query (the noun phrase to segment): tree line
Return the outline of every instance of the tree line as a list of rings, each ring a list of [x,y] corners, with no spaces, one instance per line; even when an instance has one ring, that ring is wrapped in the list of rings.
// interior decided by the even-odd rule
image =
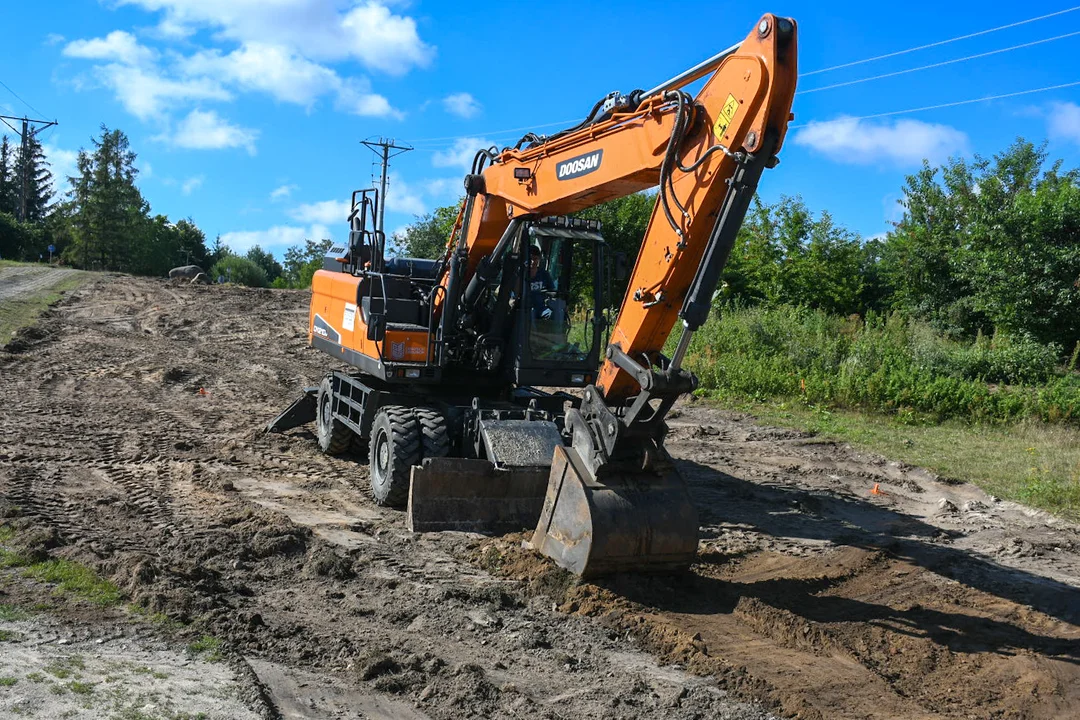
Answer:
[[[140,275],[165,276],[172,267],[195,264],[208,271],[210,277],[253,286],[307,287],[329,244],[329,240],[307,241],[286,251],[283,264],[257,245],[240,256],[221,242],[220,237],[208,246],[205,234],[190,217],[173,222],[165,214],[154,214],[137,185],[136,156],[124,131],[103,126],[89,148],[78,151],[75,175],[67,179],[71,189],[61,195],[55,194],[49,163],[39,140],[31,135],[25,146],[13,144],[5,135],[0,141],[0,259],[38,261],[51,253],[59,262],[82,269],[125,272]],[[20,200],[25,178],[25,215]]]
[[[902,193],[903,216],[884,237],[865,238],[837,223],[829,212],[814,213],[799,197],[784,197],[772,204],[755,199],[736,240],[716,298],[717,305],[800,306],[845,316],[898,311],[911,318],[925,320],[946,336],[960,338],[1000,331],[1058,345],[1066,353],[1080,343],[1080,171],[1063,171],[1061,161],[1051,162],[1045,147],[1020,139],[992,158],[954,159],[935,167],[924,161],[922,168],[906,178]],[[641,192],[580,212],[579,216],[600,220],[609,249],[636,257],[655,201],[653,195]],[[418,218],[398,239],[407,255],[434,257],[442,253],[459,207],[455,204]]]

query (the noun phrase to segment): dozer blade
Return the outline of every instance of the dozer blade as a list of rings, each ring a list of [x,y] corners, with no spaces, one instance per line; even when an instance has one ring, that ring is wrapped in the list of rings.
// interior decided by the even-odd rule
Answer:
[[[415,532],[457,530],[491,534],[501,534],[534,528],[543,506],[554,448],[563,444],[556,424],[550,421],[513,419],[507,420],[479,420],[479,434],[487,460],[452,458],[425,459],[422,466],[412,468],[408,512],[408,526]]]
[[[684,570],[694,561],[698,543],[698,518],[683,480],[673,471],[664,475],[643,472],[607,479],[602,483],[593,481],[575,449],[561,446],[556,448],[543,509],[531,544],[533,548],[553,559],[557,564],[586,579],[619,572],[651,572]]]
[[[437,458],[424,461],[423,465],[412,467],[407,522],[409,530],[416,532],[429,532],[453,530],[493,534],[504,534],[534,527],[542,509],[549,467],[513,468],[498,468],[487,460],[452,458]]]

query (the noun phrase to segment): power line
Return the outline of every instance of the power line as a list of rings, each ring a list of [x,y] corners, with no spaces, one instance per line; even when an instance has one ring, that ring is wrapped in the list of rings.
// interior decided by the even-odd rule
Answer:
[[[1038,21],[1080,10],[1080,5],[1070,8],[989,29],[923,45],[851,62],[800,74],[800,78],[859,65],[944,45],[954,42],[972,38]]]
[[[42,113],[29,103],[22,98],[13,90],[2,81],[0,81],[0,86],[2,86],[10,92],[15,97],[26,105],[37,114],[43,116],[46,114]]]
[[[903,70],[887,73],[871,77],[838,83],[831,85],[799,91],[796,95],[801,95],[844,87],[901,75],[939,67],[998,54],[1042,44],[1074,36],[1080,35],[1080,30],[1065,34],[1021,44],[1006,48],[991,51]]]
[[[800,74],[801,78],[911,53],[1016,27],[1080,10],[1080,5],[1063,10],[940,41]],[[1078,35],[1080,31],[947,61],[832,85],[800,91],[796,94],[807,94],[871,81],[957,63],[1045,43]],[[470,136],[484,139],[497,139],[502,135],[556,126],[564,126],[577,121],[576,119],[495,131],[472,133],[461,135],[418,139],[413,144],[438,143]],[[434,152],[449,149],[450,146],[442,145],[428,148],[416,147],[419,151]]]
[[[506,129],[497,131],[470,133],[466,136],[461,135],[432,138],[425,138],[414,141],[414,146],[416,143],[439,142],[437,141],[455,140],[469,136],[496,136],[516,132],[530,131],[536,129],[557,126],[564,126],[570,123],[574,123],[580,121],[577,119],[566,120],[517,128]]]
[[[953,107],[1038,93],[1048,91],[1080,86],[1080,81],[1028,90],[982,97],[978,98],[915,108],[887,112],[855,117],[843,117],[842,120],[865,120]],[[812,121],[796,125],[790,125],[789,129],[805,127],[811,124],[824,124],[831,121]]]

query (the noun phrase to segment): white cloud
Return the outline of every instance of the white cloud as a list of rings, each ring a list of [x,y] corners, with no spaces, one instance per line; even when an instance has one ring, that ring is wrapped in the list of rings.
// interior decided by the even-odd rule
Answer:
[[[270,194],[270,199],[274,201],[289,197],[294,190],[298,189],[298,185],[289,184],[285,184],[273,190]]]
[[[182,40],[186,39],[195,33],[195,29],[168,17],[164,19],[153,29],[152,34],[162,39]]]
[[[207,100],[230,100],[232,95],[216,81],[206,77],[177,80],[164,77],[156,68],[141,68],[118,64],[109,64],[95,68],[95,74],[108,87],[114,90],[117,98],[128,112],[143,120],[159,117],[168,109],[180,103]]]
[[[464,194],[462,180],[459,176],[452,178],[442,178],[427,180],[424,184],[425,193],[430,196],[437,197],[449,197],[447,196],[459,197]]]
[[[180,0],[119,0],[123,4],[138,5],[148,10],[165,12],[164,22],[186,27],[206,27],[215,30],[220,37],[244,43],[263,43],[285,47],[311,58],[331,61],[358,60],[369,68],[393,75],[401,75],[413,68],[427,66],[434,56],[434,49],[420,39],[414,18],[392,13],[383,3],[371,0],[358,3],[343,13],[340,0]]]
[[[421,215],[426,212],[427,206],[419,192],[400,176],[392,172],[388,178],[388,183],[386,199],[386,209],[391,212],[396,212],[414,215]]]
[[[182,183],[181,188],[182,194],[186,196],[191,194],[195,190],[202,186],[204,180],[204,176],[198,175],[189,178]]]
[[[310,106],[318,97],[337,88],[341,82],[336,73],[330,69],[309,61],[286,49],[259,43],[250,43],[226,55],[222,55],[219,50],[203,51],[181,61],[181,68],[189,75],[200,77],[213,76],[234,84],[245,90],[262,91],[281,101]]]
[[[794,138],[794,144],[805,146],[826,154],[837,162],[857,164],[871,164],[886,162],[902,166],[918,165],[924,159],[937,163],[967,150],[968,139],[965,133],[949,126],[907,119],[894,122],[875,123],[843,116],[832,121],[814,122],[798,130]]]
[[[53,46],[65,42],[66,38],[62,35],[55,33],[47,33],[45,44],[51,46]]]
[[[195,109],[182,120],[171,138],[165,138],[176,147],[191,149],[219,149],[237,147],[244,147],[250,154],[255,155],[255,141],[258,135],[258,131],[233,125],[222,119],[213,111],[203,111]]]
[[[239,231],[224,233],[221,237],[222,242],[235,252],[243,254],[256,245],[269,252],[279,255],[290,246],[303,245],[305,240],[333,239],[334,235],[329,228],[323,225],[315,224],[309,227],[283,226],[275,226],[265,230],[249,231]]]
[[[481,138],[465,137],[457,139],[452,147],[444,151],[438,151],[433,154],[432,163],[435,167],[453,167],[460,168],[465,172],[470,172],[474,158],[478,150],[489,147],[496,144],[488,140]]]
[[[471,94],[464,92],[450,95],[441,100],[446,111],[454,115],[467,119],[472,118],[480,112],[481,106]]]
[[[337,109],[359,116],[404,118],[404,114],[393,108],[385,97],[367,91],[367,83],[354,79],[344,82],[338,90],[338,97],[335,105]]]
[[[62,51],[65,56],[77,58],[119,62],[129,65],[142,65],[153,61],[157,54],[151,49],[139,44],[134,36],[124,31],[117,30],[110,33],[104,38],[95,38],[87,40],[76,40],[69,43]]]
[[[1050,104],[1048,118],[1048,131],[1051,138],[1066,140],[1080,145],[1080,106],[1070,102],[1055,102]]]
[[[351,210],[350,203],[346,201],[329,200],[308,204],[303,204],[289,210],[288,215],[297,221],[325,225],[344,224]]]
[[[53,178],[53,187],[56,195],[61,195],[69,191],[71,187],[68,178],[74,176],[78,173],[77,157],[78,159],[78,151],[63,149],[46,143],[42,148],[50,168]]]

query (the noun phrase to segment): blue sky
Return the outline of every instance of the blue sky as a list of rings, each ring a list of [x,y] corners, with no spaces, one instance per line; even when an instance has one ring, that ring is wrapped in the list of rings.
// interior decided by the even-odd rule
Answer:
[[[881,234],[897,217],[902,180],[926,157],[937,163],[952,155],[994,154],[1018,136],[1049,142],[1050,153],[1071,168],[1080,164],[1080,86],[906,114],[864,117],[1080,82],[1080,9],[1062,3],[1001,3],[729,2],[464,2],[335,0],[44,0],[36,3],[4,2],[0,8],[0,83],[0,113],[57,119],[60,124],[41,133],[56,176],[73,172],[75,153],[104,125],[125,130],[139,158],[140,186],[155,212],[192,220],[240,252],[257,243],[277,254],[308,237],[344,237],[349,193],[373,184],[375,157],[360,141],[388,137],[417,148],[393,160],[386,219],[388,233],[407,225],[414,216],[453,202],[477,146],[513,144],[525,127],[550,132],[581,118],[607,91],[651,87],[744,37],[764,11],[791,16],[799,23],[800,70],[807,73],[1067,10],[1052,17],[906,54],[801,77],[794,124],[778,168],[765,174],[760,190],[766,200],[799,193],[814,211],[829,210],[836,221],[866,236]]]

